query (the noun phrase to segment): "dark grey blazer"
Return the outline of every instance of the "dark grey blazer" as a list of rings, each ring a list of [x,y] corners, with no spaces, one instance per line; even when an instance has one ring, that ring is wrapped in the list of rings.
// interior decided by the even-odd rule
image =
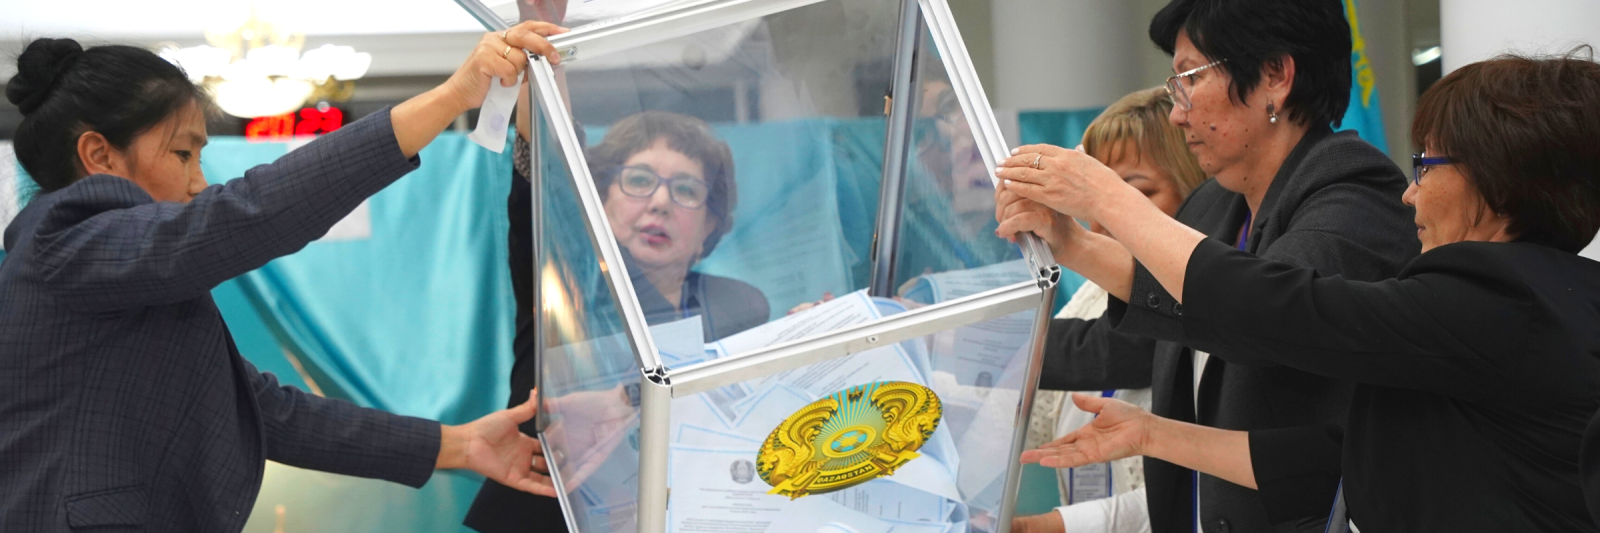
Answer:
[[[1227,429],[1252,431],[1252,457],[1261,491],[1251,490],[1207,475],[1199,476],[1201,522],[1207,532],[1321,531],[1338,481],[1337,451],[1316,455],[1332,464],[1309,464],[1295,450],[1261,444],[1265,442],[1327,442],[1321,434],[1302,439],[1302,432],[1326,432],[1326,426],[1343,424],[1351,398],[1352,384],[1280,366],[1244,366],[1220,356],[1210,357],[1195,401],[1192,350],[1186,347],[1180,306],[1142,266],[1137,266],[1129,304],[1112,297],[1106,316],[1091,320],[1053,320],[1049,330],[1041,389],[1076,390],[1152,387],[1152,413],[1168,418]],[[1401,171],[1383,154],[1351,132],[1334,133],[1323,129],[1310,131],[1283,163],[1263,200],[1245,246],[1250,253],[1356,280],[1374,281],[1393,277],[1418,251],[1411,210],[1399,201],[1407,183]],[[1154,533],[1194,531],[1194,471],[1148,457],[1145,462],[1148,504]],[[1228,191],[1212,180],[1195,190],[1176,216],[1181,222],[1229,245],[1235,244],[1249,207],[1242,195]]]
[[[209,293],[218,284],[306,246],[369,196],[418,166],[400,153],[387,112],[382,110],[223,185],[211,186],[187,204],[156,202],[128,179],[94,175],[32,201],[4,232],[8,258],[0,266],[0,532],[120,531],[219,532],[241,531],[259,490],[266,460],[329,472],[385,479],[418,487],[429,479],[439,449],[440,429],[437,422],[392,415],[285,388],[241,358]]]
[[[1580,455],[1581,476],[1586,502],[1592,518],[1600,525],[1600,412],[1597,412],[1588,425],[1584,436],[1581,441],[1582,449]]]

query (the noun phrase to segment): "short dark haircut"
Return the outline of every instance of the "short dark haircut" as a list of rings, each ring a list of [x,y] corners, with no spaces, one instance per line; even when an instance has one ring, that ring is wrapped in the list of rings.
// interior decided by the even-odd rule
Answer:
[[[77,153],[78,138],[89,130],[101,134],[117,149],[126,149],[136,136],[148,130],[191,103],[199,103],[204,110],[211,110],[210,97],[176,66],[146,49],[127,46],[99,46],[85,50],[75,40],[43,38],[32,41],[17,59],[17,73],[6,86],[6,96],[25,116],[14,134],[14,148],[20,163],[45,194],[75,183],[86,173]]]
[[[1290,120],[1303,124],[1338,126],[1349,104],[1352,79],[1352,33],[1341,0],[1173,0],[1152,19],[1149,30],[1151,40],[1169,55],[1173,55],[1180,32],[1186,34],[1197,50],[1211,60],[1227,60],[1220,65],[1231,77],[1232,98],[1242,103],[1260,83],[1262,66],[1286,55],[1295,63],[1295,78],[1284,104]]]
[[[698,118],[664,111],[645,111],[621,119],[607,131],[602,142],[588,151],[587,158],[598,189],[605,196],[617,174],[630,157],[649,148],[660,140],[665,140],[669,148],[697,161],[703,166],[708,190],[706,205],[709,214],[716,217],[718,223],[705,240],[702,255],[709,255],[723,236],[732,228],[737,199],[737,188],[731,151],[728,145],[716,137],[708,124]]]
[[[1536,58],[1508,55],[1461,67],[1431,86],[1419,99],[1411,136],[1418,149],[1438,150],[1431,155],[1452,157],[1455,167],[1475,187],[1491,210],[1510,219],[1508,230],[1518,241],[1536,243],[1575,254],[1591,242],[1600,228],[1600,122],[1600,69],[1585,46],[1564,56]]]

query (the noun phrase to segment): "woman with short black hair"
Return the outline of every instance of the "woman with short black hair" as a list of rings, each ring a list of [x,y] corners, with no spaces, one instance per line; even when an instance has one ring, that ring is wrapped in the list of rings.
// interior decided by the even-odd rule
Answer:
[[[1218,356],[1242,364],[1278,364],[1357,384],[1342,442],[1344,491],[1350,520],[1363,531],[1597,531],[1580,492],[1580,444],[1586,425],[1600,403],[1600,264],[1576,254],[1600,231],[1600,124],[1600,66],[1585,57],[1503,57],[1462,67],[1438,82],[1420,98],[1414,128],[1416,177],[1402,198],[1416,209],[1414,229],[1424,252],[1394,279],[1373,283],[1328,276],[1290,262],[1254,257],[1166,219],[1110,171],[1082,154],[1045,147],[1024,147],[1000,172],[1006,188],[1019,196],[1105,225],[1186,308],[1180,325],[1198,348],[1230,346]],[[1077,403],[1101,416],[1090,426],[1023,457],[1053,466],[1138,454],[1161,458],[1249,486],[1262,474],[1246,434],[1163,420],[1116,401],[1079,397]],[[1049,167],[1068,170],[1046,173],[1027,167],[1042,153]],[[1011,219],[1000,226],[1008,232],[1029,229],[1025,219]],[[1325,440],[1339,446],[1339,432],[1327,430]]]
[[[1340,0],[1174,0],[1150,22],[1150,38],[1174,59],[1167,89],[1175,104],[1168,119],[1181,130],[1202,171],[1214,178],[1197,187],[1175,216],[1178,222],[1253,254],[1314,268],[1321,274],[1373,281],[1392,277],[1416,252],[1416,243],[1405,233],[1411,213],[1399,200],[1406,178],[1387,156],[1351,132],[1333,132],[1350,102],[1352,33]],[[1240,364],[1195,348],[1182,326],[1183,308],[1119,242],[1121,234],[1093,235],[1066,217],[1055,217],[1046,211],[1035,232],[1050,245],[1058,262],[1107,290],[1114,297],[1099,319],[1053,319],[1048,334],[1040,387],[1055,390],[1152,389],[1152,412],[1217,428],[1254,432],[1258,463],[1292,473],[1293,490],[1258,491],[1157,459],[1144,460],[1150,527],[1156,533],[1193,532],[1198,527],[1244,533],[1283,531],[1321,532],[1338,480],[1338,463],[1309,466],[1280,452],[1321,437],[1300,428],[1339,424],[1345,417],[1353,385],[1279,364]],[[1003,188],[997,191],[998,216],[1008,218],[1005,209],[1028,205]],[[1041,154],[1035,170],[1057,172]]]

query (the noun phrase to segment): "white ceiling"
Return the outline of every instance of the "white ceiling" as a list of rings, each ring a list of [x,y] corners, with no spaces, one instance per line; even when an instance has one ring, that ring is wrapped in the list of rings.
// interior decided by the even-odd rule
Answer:
[[[248,0],[156,0],[152,2],[127,2],[123,0],[56,0],[49,2],[34,0],[0,0],[0,39],[10,43],[37,37],[91,37],[106,40],[200,37],[207,26],[237,26],[255,5],[264,16],[310,35],[442,34],[453,32],[477,32],[484,28],[452,0],[273,0],[267,3]]]
[[[368,76],[441,75],[454,71],[485,29],[452,0],[253,0],[0,0],[0,80],[9,79],[15,72],[14,57],[35,37],[72,37],[89,46],[101,44],[128,44],[152,47],[167,41],[184,47],[204,43],[204,32],[207,27],[234,28],[243,22],[253,5],[263,17],[307,34],[307,48],[326,43],[352,46],[374,56]]]
[[[89,37],[102,40],[199,38],[206,27],[238,25],[254,6],[267,18],[290,26],[311,36],[480,32],[482,27],[452,0],[176,0],[131,1],[124,0],[0,0],[0,41],[21,41],[44,36]]]

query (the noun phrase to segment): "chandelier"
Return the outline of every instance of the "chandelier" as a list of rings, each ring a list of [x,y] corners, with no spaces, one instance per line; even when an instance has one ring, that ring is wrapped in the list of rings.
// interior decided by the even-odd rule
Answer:
[[[163,46],[159,55],[182,68],[193,82],[204,84],[211,90],[219,107],[229,115],[246,118],[281,115],[297,110],[309,100],[348,100],[354,92],[354,80],[363,76],[371,65],[371,55],[349,47],[328,44],[302,52],[305,36],[262,19],[252,7],[250,16],[242,25],[220,31],[206,30],[205,35],[208,44],[191,47]]]

